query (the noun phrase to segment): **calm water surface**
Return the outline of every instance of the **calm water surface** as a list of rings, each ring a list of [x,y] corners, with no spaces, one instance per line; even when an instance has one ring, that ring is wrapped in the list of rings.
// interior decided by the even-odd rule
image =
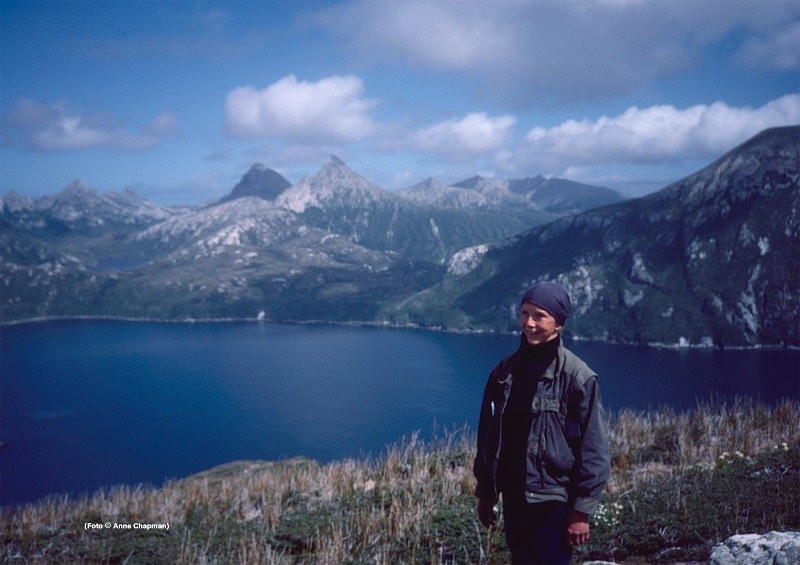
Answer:
[[[113,484],[161,483],[237,459],[276,459],[304,455],[323,461],[379,454],[389,445],[419,430],[425,437],[466,425],[477,428],[477,410],[486,378],[494,363],[517,347],[517,336],[465,335],[393,329],[326,326],[288,326],[265,323],[223,323],[169,324],[98,321],[63,321],[0,327],[0,440],[0,505],[14,504],[61,492],[82,493]],[[606,409],[691,408],[712,398],[757,397],[769,403],[800,396],[800,351],[679,351],[574,342],[567,344],[599,373]]]

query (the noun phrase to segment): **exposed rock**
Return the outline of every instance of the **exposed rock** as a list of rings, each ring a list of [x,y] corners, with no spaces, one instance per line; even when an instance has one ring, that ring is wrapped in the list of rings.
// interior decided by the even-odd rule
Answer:
[[[457,275],[464,275],[475,269],[488,249],[488,245],[476,245],[456,252],[451,258],[448,264],[448,274]]]
[[[710,556],[709,565],[790,565],[800,563],[800,532],[785,532],[771,531],[764,535],[752,534],[735,535],[729,538],[723,543],[715,546]]]

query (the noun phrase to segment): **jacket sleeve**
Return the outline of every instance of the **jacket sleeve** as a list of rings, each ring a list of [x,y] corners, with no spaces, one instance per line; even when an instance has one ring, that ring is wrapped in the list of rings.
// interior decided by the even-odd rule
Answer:
[[[493,419],[492,394],[491,386],[493,371],[489,378],[485,387],[481,404],[477,437],[477,451],[473,466],[473,472],[477,481],[475,495],[479,498],[489,500],[494,504],[497,498],[494,482],[494,456],[489,445],[490,431]]]
[[[581,382],[574,381],[570,404],[571,408],[570,412],[577,417],[581,432],[581,437],[577,447],[575,467],[570,492],[571,502],[575,510],[591,515],[596,511],[602,491],[610,477],[610,452],[603,422],[601,402],[597,376],[593,375]]]

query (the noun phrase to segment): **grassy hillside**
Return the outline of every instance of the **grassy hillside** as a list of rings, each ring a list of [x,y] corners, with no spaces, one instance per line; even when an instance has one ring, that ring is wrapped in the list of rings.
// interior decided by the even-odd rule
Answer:
[[[471,468],[475,434],[465,429],[447,433],[430,442],[422,442],[416,434],[402,440],[374,459],[344,460],[324,465],[303,458],[277,462],[239,461],[160,487],[119,487],[78,499],[51,497],[34,504],[3,510],[0,516],[0,563],[234,563],[504,563],[509,560],[501,529],[488,531],[477,523]],[[620,412],[607,418],[612,451],[612,479],[593,523],[591,543],[576,552],[575,562],[601,558],[632,563],[706,560],[713,545],[736,533],[800,530],[800,403],[791,400],[772,408],[750,400],[730,404],[706,403],[691,411]]]

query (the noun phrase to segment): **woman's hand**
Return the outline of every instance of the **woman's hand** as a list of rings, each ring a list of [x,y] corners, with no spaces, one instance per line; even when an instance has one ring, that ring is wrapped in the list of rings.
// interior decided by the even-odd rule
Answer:
[[[588,515],[572,509],[567,524],[567,540],[570,546],[573,546],[588,543],[589,539],[589,520]]]
[[[480,498],[479,497],[477,509],[479,518],[482,524],[488,528],[493,526],[495,522],[494,505],[491,500]]]

